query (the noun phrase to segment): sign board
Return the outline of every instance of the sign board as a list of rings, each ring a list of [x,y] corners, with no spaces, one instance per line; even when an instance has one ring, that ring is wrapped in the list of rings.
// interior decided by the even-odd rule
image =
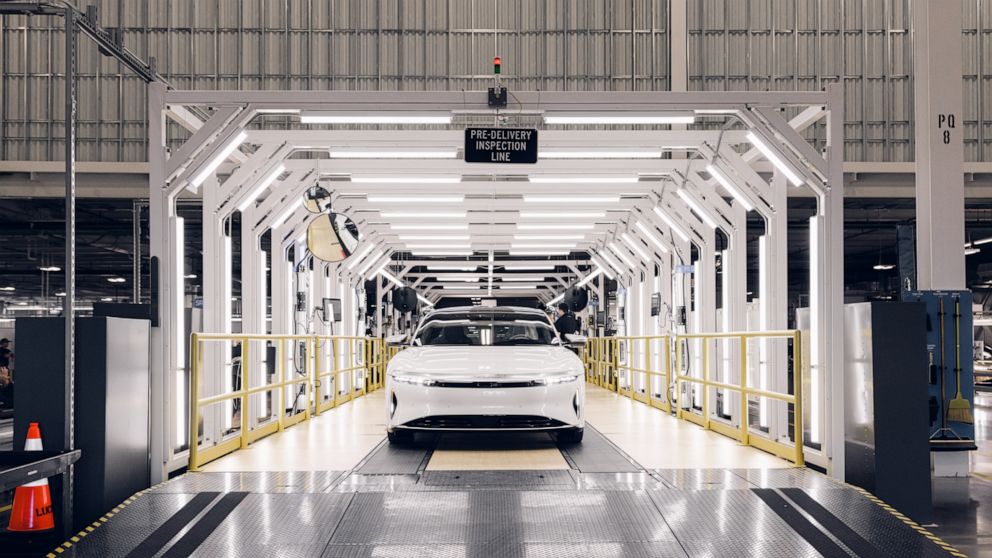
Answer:
[[[465,128],[464,162],[477,163],[533,164],[537,162],[538,152],[538,131],[534,129],[506,128]]]

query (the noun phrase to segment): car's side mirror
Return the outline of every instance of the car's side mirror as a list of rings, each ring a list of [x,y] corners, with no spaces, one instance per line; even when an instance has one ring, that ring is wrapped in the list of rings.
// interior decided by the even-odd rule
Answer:
[[[387,336],[385,340],[388,346],[402,346],[407,344],[407,334],[397,334],[395,335]]]

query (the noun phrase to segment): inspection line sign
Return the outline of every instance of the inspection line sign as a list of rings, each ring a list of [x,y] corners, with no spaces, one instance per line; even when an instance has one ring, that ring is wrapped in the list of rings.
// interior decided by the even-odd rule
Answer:
[[[465,133],[465,139],[464,158],[467,163],[490,163],[533,164],[537,162],[538,152],[538,131],[534,129],[504,128],[466,128]]]

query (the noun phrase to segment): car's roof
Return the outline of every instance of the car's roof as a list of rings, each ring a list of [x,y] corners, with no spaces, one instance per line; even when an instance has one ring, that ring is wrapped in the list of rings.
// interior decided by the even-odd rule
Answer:
[[[462,306],[458,307],[452,307],[434,310],[426,316],[472,313],[474,314],[495,313],[507,314],[510,313],[515,313],[546,316],[546,312],[540,309],[530,307],[508,306],[487,307],[479,306]]]

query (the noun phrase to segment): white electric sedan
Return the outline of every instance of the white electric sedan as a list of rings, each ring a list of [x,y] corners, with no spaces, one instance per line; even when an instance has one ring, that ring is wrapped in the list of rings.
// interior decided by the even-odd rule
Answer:
[[[584,429],[585,384],[583,363],[572,351],[562,345],[552,324],[542,311],[531,308],[505,307],[463,307],[438,310],[422,318],[409,347],[395,356],[388,365],[386,382],[388,440],[393,443],[408,441],[415,431],[556,431],[559,442],[576,443],[581,441]]]

